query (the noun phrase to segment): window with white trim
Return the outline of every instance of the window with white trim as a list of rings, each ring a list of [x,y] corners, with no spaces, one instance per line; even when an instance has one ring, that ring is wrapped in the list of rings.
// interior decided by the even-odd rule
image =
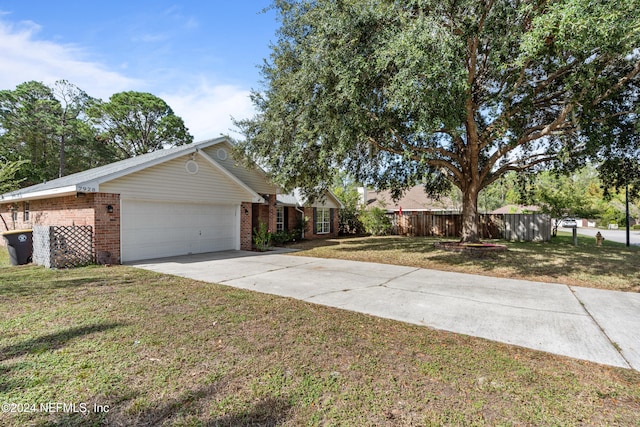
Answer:
[[[330,208],[316,208],[316,234],[325,234],[330,233]]]
[[[23,218],[23,219],[25,222],[29,221],[30,217],[30,202],[26,201],[25,203],[24,201]]]
[[[284,231],[285,227],[284,226],[284,207],[282,206],[277,206],[276,209],[276,232]]]

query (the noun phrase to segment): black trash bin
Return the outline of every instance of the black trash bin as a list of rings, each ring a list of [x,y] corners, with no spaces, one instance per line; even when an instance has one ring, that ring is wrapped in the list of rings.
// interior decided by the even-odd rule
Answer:
[[[21,265],[28,264],[32,259],[33,249],[32,234],[32,230],[16,230],[4,232],[2,234],[7,244],[11,265]]]

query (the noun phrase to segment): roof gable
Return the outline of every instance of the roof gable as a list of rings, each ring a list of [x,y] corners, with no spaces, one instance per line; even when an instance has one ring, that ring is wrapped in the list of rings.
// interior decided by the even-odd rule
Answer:
[[[281,192],[279,187],[271,183],[264,171],[258,167],[252,168],[243,166],[239,161],[234,158],[233,153],[234,148],[232,142],[225,140],[214,146],[210,146],[202,148],[203,152],[220,165],[259,194],[276,194]]]
[[[117,179],[186,155],[199,152],[216,145],[223,144],[230,149],[231,145],[226,137],[222,137],[156,151],[63,177],[29,187],[4,194],[0,196],[0,202],[9,202],[23,200],[29,200],[67,195],[79,192],[99,192],[101,184]],[[258,194],[263,188],[255,189],[236,175],[232,176],[228,170],[217,162],[212,162],[212,166],[220,169],[231,179],[249,191]],[[270,184],[267,188],[276,188]],[[266,177],[262,178],[266,181]]]
[[[100,187],[101,192],[120,194],[120,199],[147,200],[181,202],[223,201],[225,203],[238,203],[246,201],[261,202],[265,200],[252,190],[228,176],[224,169],[211,164],[199,155],[185,154],[185,155],[103,183]]]
[[[345,208],[342,203],[331,191],[327,191],[322,199],[317,199],[312,202],[309,202],[300,189],[294,189],[291,193],[285,194],[277,194],[277,204],[285,206],[295,206],[314,207]]]

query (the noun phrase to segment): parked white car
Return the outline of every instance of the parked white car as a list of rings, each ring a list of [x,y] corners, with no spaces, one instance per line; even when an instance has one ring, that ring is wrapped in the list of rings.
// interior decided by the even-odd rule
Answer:
[[[565,228],[572,228],[577,227],[577,222],[575,219],[571,218],[565,218],[560,221],[559,226]]]

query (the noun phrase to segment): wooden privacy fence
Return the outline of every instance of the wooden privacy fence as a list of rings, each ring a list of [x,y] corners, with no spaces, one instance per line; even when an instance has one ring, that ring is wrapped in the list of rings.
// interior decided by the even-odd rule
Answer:
[[[494,239],[499,238],[507,240],[530,241],[540,240],[549,241],[551,236],[551,224],[550,217],[545,214],[480,214],[479,219],[479,228],[482,239]],[[397,213],[389,214],[392,225],[392,234],[399,235],[449,237],[459,238],[462,233],[462,214],[440,214],[428,212],[406,212],[401,215]]]

